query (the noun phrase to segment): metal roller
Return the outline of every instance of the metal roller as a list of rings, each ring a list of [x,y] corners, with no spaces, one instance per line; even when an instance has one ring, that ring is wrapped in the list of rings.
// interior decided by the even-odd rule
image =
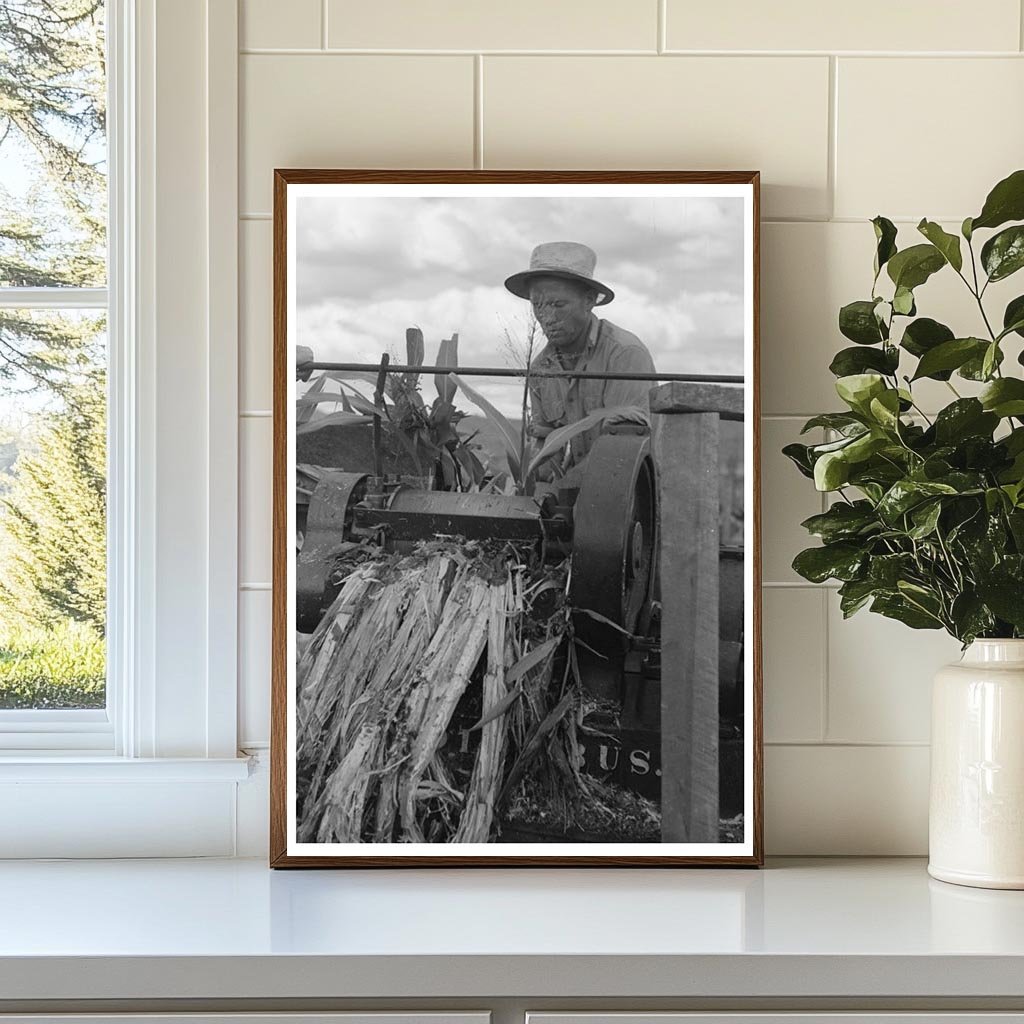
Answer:
[[[598,613],[630,633],[636,632],[638,620],[651,592],[657,540],[656,480],[648,436],[632,432],[604,434],[597,439],[587,458],[578,497],[575,504],[570,599],[574,606]],[[576,630],[584,641],[602,652],[621,651],[625,637],[587,615],[577,615]]]
[[[298,629],[312,632],[321,617],[335,557],[347,539],[351,525],[352,509],[365,493],[368,479],[367,474],[325,470],[310,499],[303,542],[296,562],[296,613]]]

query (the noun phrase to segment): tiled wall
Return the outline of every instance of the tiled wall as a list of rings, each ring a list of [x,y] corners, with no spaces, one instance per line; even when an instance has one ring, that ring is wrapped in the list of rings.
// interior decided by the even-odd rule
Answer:
[[[835,406],[827,364],[840,342],[834,325],[838,306],[869,294],[873,235],[866,220],[880,211],[898,222],[906,238],[922,215],[954,223],[977,211],[989,185],[1024,162],[1024,82],[1020,0],[864,0],[853,6],[805,0],[556,0],[241,0],[241,89],[242,434],[241,737],[247,746],[265,746],[269,705],[271,173],[275,166],[761,169],[763,186],[762,332],[764,633],[767,845],[770,853],[923,853],[926,849],[929,681],[936,668],[959,653],[956,643],[939,634],[914,632],[873,615],[842,622],[833,590],[804,585],[788,566],[804,539],[798,521],[821,508],[820,498],[777,454],[809,414]],[[971,306],[946,274],[918,290],[921,311],[976,331]],[[928,403],[945,402],[937,389]]]

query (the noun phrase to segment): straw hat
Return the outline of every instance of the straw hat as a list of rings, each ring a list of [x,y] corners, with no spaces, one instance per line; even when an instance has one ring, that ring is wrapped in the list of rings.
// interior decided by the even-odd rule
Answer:
[[[529,300],[529,285],[534,278],[542,276],[579,281],[593,288],[598,292],[597,305],[608,304],[614,297],[614,292],[593,277],[596,261],[596,253],[583,243],[561,241],[540,244],[532,251],[529,269],[515,274],[506,279],[505,286],[513,295]]]

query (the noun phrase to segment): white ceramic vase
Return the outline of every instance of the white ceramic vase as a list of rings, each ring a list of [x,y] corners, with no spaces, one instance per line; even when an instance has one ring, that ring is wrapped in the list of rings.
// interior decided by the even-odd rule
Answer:
[[[1024,639],[1012,640],[976,640],[967,649],[959,662],[939,670],[933,684],[930,811],[929,818],[929,874],[942,881],[987,888],[1024,889]]]

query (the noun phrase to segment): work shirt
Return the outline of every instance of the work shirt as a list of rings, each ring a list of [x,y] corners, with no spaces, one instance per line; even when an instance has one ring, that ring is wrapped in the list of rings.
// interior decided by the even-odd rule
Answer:
[[[648,395],[655,382],[628,380],[584,380],[561,378],[535,378],[530,381],[531,421],[535,427],[553,429],[577,422],[598,409],[619,406],[635,407],[638,421],[649,422]],[[584,372],[654,373],[655,367],[650,353],[638,337],[611,322],[593,315],[586,346],[573,367],[563,366],[556,348],[548,344],[530,366],[535,371],[557,372],[567,369]],[[570,456],[564,467],[580,464],[603,429],[601,423],[594,428],[570,440]]]

